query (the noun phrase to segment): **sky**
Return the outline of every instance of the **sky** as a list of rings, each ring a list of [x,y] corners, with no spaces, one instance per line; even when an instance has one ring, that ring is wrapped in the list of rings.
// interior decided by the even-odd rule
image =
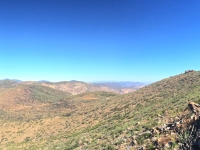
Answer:
[[[127,81],[154,82],[172,76],[180,74],[189,69],[200,70],[200,0],[98,0],[0,0],[0,80],[5,78],[36,81],[38,80],[61,81],[77,80],[90,82],[95,81]]]

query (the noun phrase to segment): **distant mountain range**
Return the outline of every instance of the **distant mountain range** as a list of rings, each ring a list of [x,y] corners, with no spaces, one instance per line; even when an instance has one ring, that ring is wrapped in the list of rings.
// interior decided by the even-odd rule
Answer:
[[[122,94],[132,92],[140,88],[145,86],[146,84],[140,82],[136,82],[126,81],[124,82],[107,82],[97,83],[93,83],[93,85],[100,86],[104,86],[109,88],[115,91],[117,91],[117,93],[121,93]]]
[[[140,88],[145,86],[146,84],[139,82],[129,82],[131,81],[123,82],[106,82],[92,83],[88,83],[80,81],[73,80],[69,81],[55,82],[51,82],[46,80],[34,81],[23,81],[15,79],[3,79],[5,80],[0,80],[0,88],[8,88],[17,86],[22,85],[39,85],[62,91],[69,93],[73,95],[79,94],[87,92],[92,92],[99,91],[112,92],[116,93],[121,94],[129,93],[135,91]]]

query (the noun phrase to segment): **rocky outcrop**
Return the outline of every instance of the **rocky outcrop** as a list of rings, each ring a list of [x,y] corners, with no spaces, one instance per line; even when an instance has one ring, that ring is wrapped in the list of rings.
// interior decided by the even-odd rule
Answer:
[[[186,75],[186,73],[195,72],[195,70],[186,70],[185,73]]]
[[[196,103],[192,102],[189,102],[188,106],[190,110],[186,112],[181,115],[174,118],[169,118],[169,123],[156,127],[153,128],[150,132],[149,138],[144,141],[146,142],[142,145],[134,145],[135,149],[138,150],[140,149],[145,150],[153,149],[156,150],[163,150],[167,149],[176,150],[200,150],[200,105]],[[136,139],[136,141],[144,134],[140,133],[135,139]]]
[[[180,143],[183,145],[180,146],[180,150],[199,150],[200,148],[200,105],[193,102],[190,102],[188,105],[192,113],[193,113],[191,117],[191,123],[188,129],[187,130],[188,134],[187,138],[184,142]]]
[[[189,108],[192,112],[193,113],[197,116],[199,116],[199,112],[200,106],[199,104],[193,102],[189,102],[188,106]]]

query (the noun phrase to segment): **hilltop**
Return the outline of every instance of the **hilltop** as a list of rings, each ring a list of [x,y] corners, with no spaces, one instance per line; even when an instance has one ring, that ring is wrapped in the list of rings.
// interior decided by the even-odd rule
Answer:
[[[144,87],[134,92],[122,95],[102,91],[96,92],[88,92],[75,95],[51,88],[38,85],[26,84],[22,86],[5,89],[1,92],[0,96],[2,100],[7,97],[6,101],[13,102],[7,106],[3,103],[8,109],[0,108],[2,116],[0,122],[3,125],[0,131],[1,139],[1,148],[5,147],[9,149],[64,149],[118,149],[146,147],[148,149],[155,148],[151,142],[152,138],[150,137],[152,128],[161,127],[178,116],[190,116],[188,106],[188,101],[200,102],[199,92],[200,90],[200,71],[196,72],[189,72],[168,78]],[[176,140],[171,141],[177,148],[178,144]],[[157,137],[161,138],[165,135],[160,133]],[[15,109],[12,105],[17,105],[20,109]],[[31,106],[31,109],[25,109],[25,106]],[[13,95],[13,98],[9,98],[9,95]],[[18,92],[18,88],[20,88],[20,92]],[[158,143],[162,146],[162,142]],[[65,83],[57,83],[60,84],[67,84]],[[24,101],[27,102],[24,106]],[[20,117],[15,117],[16,114]]]

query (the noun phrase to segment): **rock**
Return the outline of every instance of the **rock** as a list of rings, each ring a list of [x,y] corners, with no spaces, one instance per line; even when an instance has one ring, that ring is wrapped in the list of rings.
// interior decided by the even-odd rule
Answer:
[[[186,74],[191,72],[195,72],[195,70],[186,70],[185,73]]]
[[[173,144],[172,142],[169,142],[165,144],[164,147],[167,148],[171,148]]]
[[[174,124],[167,124],[167,129],[170,130],[174,130],[174,129],[176,125],[176,123]]]
[[[160,134],[160,131],[154,128],[151,130],[151,134],[156,135]]]
[[[176,116],[178,117],[175,117],[175,120],[176,122],[181,120],[180,116]]]
[[[196,103],[193,102],[189,102],[188,106],[192,112],[196,115],[198,115],[200,110],[200,105]]]
[[[175,126],[180,124],[181,122],[182,121],[177,121],[176,123],[175,121]]]
[[[137,145],[137,142],[134,138],[133,143],[133,145]]]
[[[173,135],[176,133],[172,132],[169,134]]]
[[[157,142],[158,138],[156,137],[152,137],[151,140],[153,143]]]
[[[138,147],[137,150],[144,150],[144,147]]]
[[[168,126],[166,124],[162,124],[164,125],[161,127],[162,130]]]
[[[82,144],[85,146],[87,146],[87,143]]]
[[[141,122],[137,122],[136,125],[139,125],[140,123]]]

